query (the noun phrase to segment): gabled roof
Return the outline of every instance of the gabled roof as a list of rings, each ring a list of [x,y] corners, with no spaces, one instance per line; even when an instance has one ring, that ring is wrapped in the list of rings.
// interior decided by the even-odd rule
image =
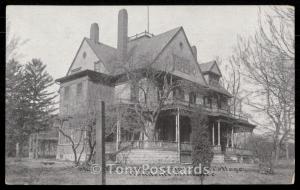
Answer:
[[[206,73],[211,72],[215,74],[221,76],[220,73],[221,75],[221,72],[218,66],[218,65],[215,60],[213,61],[208,62],[204,63],[202,63],[201,62],[200,67],[203,73]],[[217,69],[218,69],[219,73],[213,72],[212,70],[214,65],[216,65]]]
[[[138,69],[142,68],[146,66],[146,64],[153,63],[154,61],[167,45],[179,31],[183,27],[179,27],[149,38],[145,38],[135,39],[128,42],[128,54],[132,61],[131,65],[133,69]],[[99,42],[96,43],[88,38],[84,38],[88,43],[91,48],[99,59],[103,62],[105,67],[111,75],[117,75],[123,72],[120,68],[120,61],[118,60],[118,56],[117,49]]]
[[[145,66],[145,64],[149,63],[153,63],[153,62],[163,50],[167,45],[174,37],[180,30],[183,27],[178,27],[176,28],[168,31],[152,37],[147,39],[143,38],[143,40],[141,40],[129,41],[128,46],[128,52],[129,56],[133,56],[134,57],[133,62],[134,60],[133,64],[134,66],[139,68]]]
[[[113,58],[117,57],[117,49],[107,45],[99,42],[95,43],[95,42],[87,38],[84,39],[88,42],[88,43],[98,58],[104,63],[105,67],[108,71],[109,72],[113,72],[113,65],[111,64],[110,63]]]
[[[199,65],[203,74],[208,73],[210,72],[220,76],[221,78],[221,72],[218,66],[218,65],[215,60],[214,61],[210,61],[210,62],[203,63]],[[216,85],[209,85],[209,89],[210,89],[217,92],[221,93],[229,97],[233,97],[232,96],[225,88],[220,85],[214,86]],[[212,70],[214,66],[215,65],[219,72],[220,73],[217,73]]]
[[[109,63],[112,58],[117,56],[117,49],[102,43],[98,42],[96,43],[90,39],[84,37],[78,50],[68,70],[67,74],[69,73],[80,50],[85,40],[94,52],[98,59],[102,61],[108,71],[108,72],[112,72],[112,67]]]

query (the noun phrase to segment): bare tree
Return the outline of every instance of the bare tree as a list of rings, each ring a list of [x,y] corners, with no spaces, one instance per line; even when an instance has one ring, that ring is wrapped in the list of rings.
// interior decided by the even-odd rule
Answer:
[[[7,62],[12,59],[19,60],[17,59],[24,55],[19,52],[19,48],[21,47],[28,42],[28,39],[24,40],[20,38],[20,37],[13,34],[12,34],[11,30],[11,26],[9,21],[7,21],[6,28],[6,62]]]
[[[73,153],[74,157],[74,165],[77,166],[79,165],[81,158],[85,148],[86,142],[85,137],[84,139],[85,132],[84,128],[82,128],[77,124],[78,120],[70,116],[61,116],[63,117],[56,118],[56,126],[60,134],[61,134],[68,140],[66,141],[70,143]]]
[[[224,67],[223,70],[223,75],[221,79],[220,80],[220,85],[224,87],[232,96],[231,100],[230,98],[229,106],[231,110],[231,113],[235,115],[242,114],[242,105],[243,101],[246,96],[244,93],[243,89],[241,87],[242,78],[240,68],[240,64],[237,57],[233,55],[228,59],[228,64],[225,65],[219,57],[216,57],[216,61],[217,63],[220,67]]]
[[[155,62],[151,62],[153,57],[149,54],[137,57],[134,56],[134,48],[128,53],[126,62],[119,61],[117,57],[113,61],[121,63],[115,67],[119,69],[125,74],[131,89],[131,98],[130,102],[126,108],[128,112],[134,115],[135,129],[145,135],[140,138],[151,141],[155,140],[156,126],[157,121],[161,112],[169,102],[171,95],[176,88],[197,88],[195,84],[187,82],[175,77],[171,74],[174,69],[174,63],[166,61],[162,63]],[[143,63],[143,67],[134,64],[134,62]],[[159,70],[155,65],[164,65]]]
[[[294,38],[293,34],[294,18],[294,12],[293,8],[274,7],[272,13],[265,13],[263,18],[260,10],[259,29],[256,34],[248,39],[242,38],[240,36],[237,48],[237,56],[245,72],[241,73],[246,77],[246,80],[256,87],[248,91],[253,95],[247,98],[247,104],[254,108],[257,112],[264,113],[271,122],[272,126],[264,125],[264,128],[271,132],[273,141],[274,157],[278,159],[280,147],[288,138],[289,134],[293,133],[294,127],[294,113],[295,109],[294,94],[294,75]]]

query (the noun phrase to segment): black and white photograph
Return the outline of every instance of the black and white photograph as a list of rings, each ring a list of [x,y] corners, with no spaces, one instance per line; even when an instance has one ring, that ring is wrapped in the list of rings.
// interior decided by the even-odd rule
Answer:
[[[290,5],[138,5],[93,6],[21,5],[7,5],[6,9],[5,92],[5,184],[10,185],[181,185],[223,185],[294,184],[295,176],[295,7]]]

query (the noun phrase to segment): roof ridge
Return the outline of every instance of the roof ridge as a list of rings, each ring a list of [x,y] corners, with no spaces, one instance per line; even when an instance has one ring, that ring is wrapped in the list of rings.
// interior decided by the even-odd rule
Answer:
[[[94,42],[90,39],[86,37],[83,37],[90,43],[94,43],[96,45],[100,45],[104,46],[108,48],[110,48],[114,50],[116,50],[118,49],[107,44],[105,44],[101,42],[95,42],[97,43]]]
[[[181,26],[174,28],[167,31],[154,36],[150,38],[148,39],[150,39],[161,36],[162,35],[168,33],[172,31],[174,31],[179,30],[183,27]]]

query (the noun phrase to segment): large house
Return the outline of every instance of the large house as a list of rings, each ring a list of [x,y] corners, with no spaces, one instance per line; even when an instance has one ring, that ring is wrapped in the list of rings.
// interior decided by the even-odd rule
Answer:
[[[145,140],[139,136],[129,139],[127,133],[122,132],[122,122],[118,122],[118,129],[115,135],[106,145],[106,152],[115,151],[130,141],[135,141],[130,150],[121,151],[117,156],[117,160],[135,163],[175,163],[187,161],[191,152],[190,135],[191,137],[190,113],[197,111],[199,107],[203,109],[209,118],[209,134],[214,153],[214,162],[234,161],[245,160],[252,156],[251,152],[240,147],[239,143],[246,139],[247,135],[251,134],[255,126],[248,122],[247,118],[240,113],[232,113],[228,103],[232,95],[218,83],[222,75],[220,69],[215,61],[200,64],[197,60],[197,47],[191,46],[182,26],[154,36],[147,31],[128,38],[128,17],[126,9],[121,9],[118,16],[118,37],[117,48],[101,43],[101,33],[96,23],[91,25],[89,38],[84,38],[65,77],[57,79],[60,84],[60,114],[71,114],[82,109],[81,105],[88,104],[89,99],[96,98],[90,94],[95,94],[107,104],[115,105],[122,104],[130,104],[136,89],[132,88],[130,81],[125,79],[126,71],[121,69],[123,64],[127,67],[126,61],[130,60],[130,64],[136,72],[142,71],[143,68],[148,67],[164,72],[170,63],[173,69],[169,73],[176,79],[184,80],[195,84],[202,90],[195,92],[182,88],[177,88],[171,93],[159,119],[156,124],[156,138],[145,146]],[[64,136],[60,135],[57,150],[57,159],[73,159],[70,143]],[[157,95],[155,85],[152,90],[153,97]],[[83,153],[82,159],[86,158],[88,151]]]

